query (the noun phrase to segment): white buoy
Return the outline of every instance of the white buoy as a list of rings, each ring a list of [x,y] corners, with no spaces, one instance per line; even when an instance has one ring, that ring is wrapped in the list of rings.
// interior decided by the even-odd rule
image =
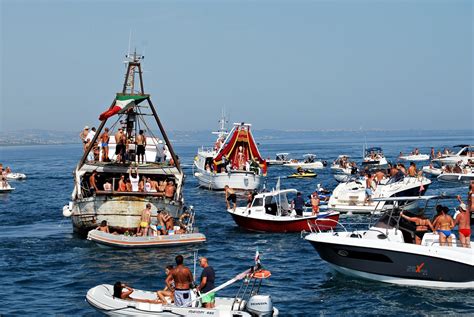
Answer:
[[[69,205],[65,205],[64,207],[63,205],[63,216],[66,217],[70,217],[72,214],[72,210],[71,210]]]

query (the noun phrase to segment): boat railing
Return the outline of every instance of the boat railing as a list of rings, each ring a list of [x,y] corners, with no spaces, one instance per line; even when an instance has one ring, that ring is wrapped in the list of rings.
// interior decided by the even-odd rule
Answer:
[[[305,230],[301,231],[300,236],[303,237],[308,234],[315,233],[330,232],[334,233],[342,231],[346,233],[350,231],[359,230],[363,228],[365,230],[370,227],[371,223],[367,222],[359,223],[355,222],[347,223],[342,223],[336,220],[330,219],[325,219],[326,224],[320,225],[316,222],[307,221],[309,230],[309,232]],[[328,227],[327,222],[331,222],[335,223],[335,226],[330,228],[329,230],[325,229]],[[340,230],[336,229],[340,228]]]

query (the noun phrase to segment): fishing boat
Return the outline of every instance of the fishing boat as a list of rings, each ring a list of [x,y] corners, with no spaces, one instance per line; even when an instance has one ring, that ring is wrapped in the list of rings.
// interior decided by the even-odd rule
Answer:
[[[308,153],[308,154],[303,155],[303,161],[294,160],[290,160],[290,162],[286,163],[283,164],[283,166],[295,168],[295,169],[299,167],[306,169],[322,169],[327,165],[327,161],[321,161],[317,160],[316,154],[312,154]]]
[[[369,147],[371,148],[366,148],[364,151],[364,156],[363,160],[362,165],[365,169],[366,166],[368,169],[383,169],[388,167],[388,162],[385,156],[381,147]]]
[[[267,165],[282,165],[290,162],[289,155],[291,153],[277,153],[275,159],[271,159],[267,158],[266,163],[267,161]]]
[[[441,157],[438,157],[432,160],[434,162],[438,162],[444,165],[448,165],[453,166],[457,164],[461,165],[465,165],[469,164],[469,160],[474,161],[474,145],[461,144],[453,146],[453,149],[461,148],[457,152],[451,153],[446,153],[441,155]]]
[[[220,119],[221,126],[219,131],[214,133],[218,135],[214,148],[203,148],[199,149],[194,162],[194,175],[197,179],[201,187],[213,190],[223,190],[226,185],[234,189],[241,190],[253,190],[259,188],[266,174],[267,170],[266,162],[260,154],[256,143],[251,132],[251,124],[243,123],[235,123],[231,131],[228,134],[225,129],[225,119]]]
[[[384,179],[378,184],[373,192],[372,199],[366,202],[366,183],[365,178],[352,179],[347,182],[339,184],[333,191],[328,203],[328,208],[344,213],[355,214],[364,214],[379,213],[388,208],[392,207],[389,205],[385,206],[385,202],[378,202],[374,199],[378,199],[402,196],[416,197],[424,195],[429,186],[432,182],[425,177],[411,177],[405,176],[403,177],[395,176],[393,177]]]
[[[304,238],[314,246],[320,257],[336,270],[344,274],[361,278],[400,285],[433,288],[454,289],[474,289],[474,248],[463,247],[456,241],[456,237],[452,235],[452,245],[441,245],[438,234],[429,232],[424,233],[420,244],[415,244],[416,226],[405,217],[419,216],[420,212],[411,212],[405,209],[406,204],[420,203],[420,210],[430,219],[434,209],[440,199],[451,199],[455,197],[429,196],[423,197],[395,197],[378,200],[386,205],[390,204],[393,208],[385,211],[376,221],[369,224],[368,229],[356,230],[349,230],[343,225],[338,224],[337,230],[326,232],[315,230]],[[401,213],[408,215],[402,218]],[[428,207],[429,202],[435,203]]]
[[[295,232],[308,231],[311,224],[316,225],[323,230],[328,230],[332,228],[336,225],[339,218],[339,213],[334,211],[321,211],[316,215],[312,215],[311,211],[309,212],[303,212],[302,216],[297,215],[295,211],[288,202],[288,194],[296,195],[297,189],[289,189],[281,190],[277,189],[270,192],[265,192],[257,194],[249,207],[237,207],[235,210],[231,208],[227,210],[237,225],[249,231],[266,232]]]
[[[74,231],[84,236],[91,230],[96,228],[101,221],[106,220],[111,230],[120,233],[135,231],[140,220],[141,214],[147,203],[151,204],[152,217],[156,217],[157,211],[165,211],[174,218],[178,218],[182,213],[183,199],[182,195],[184,175],[180,163],[152,102],[149,94],[144,91],[141,62],[144,57],[135,53],[126,55],[126,73],[122,91],[116,95],[108,110],[99,116],[100,124],[95,134],[88,139],[84,146],[84,152],[74,171],[74,187],[70,203],[63,207],[63,216],[71,217]],[[110,135],[121,139],[118,147],[113,146],[116,142],[115,137],[106,142],[99,138],[107,126]],[[100,146],[105,147],[110,142],[109,152],[101,157],[99,153]],[[147,152],[151,144],[156,151]],[[162,154],[164,151],[169,156],[165,160]],[[142,140],[147,140],[146,150]],[[143,149],[146,155],[140,155]],[[95,188],[91,179],[95,179]]]
[[[186,316],[230,316],[253,317],[278,316],[279,312],[277,308],[273,306],[272,296],[259,294],[263,280],[268,279],[271,275],[270,271],[263,269],[258,263],[256,265],[244,271],[233,278],[204,294],[200,294],[194,288],[191,292],[191,302],[189,306],[183,307],[179,307],[169,303],[171,298],[166,298],[168,303],[159,303],[157,300],[156,291],[146,291],[137,289],[133,289],[130,299],[121,299],[113,296],[114,292],[114,286],[109,284],[103,284],[93,287],[87,292],[86,299],[89,304],[98,311],[106,315],[113,316],[152,316],[163,317]],[[215,293],[237,282],[242,280],[242,284],[234,297],[225,297],[215,296],[215,308],[205,308],[202,304],[202,298],[211,293]]]

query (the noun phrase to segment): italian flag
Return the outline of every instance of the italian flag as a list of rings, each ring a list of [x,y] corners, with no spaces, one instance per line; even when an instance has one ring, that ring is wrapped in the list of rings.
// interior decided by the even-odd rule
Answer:
[[[120,114],[133,107],[137,104],[146,99],[146,97],[140,96],[122,95],[116,97],[114,105],[106,111],[102,113],[99,117],[99,120],[103,121],[116,114]]]

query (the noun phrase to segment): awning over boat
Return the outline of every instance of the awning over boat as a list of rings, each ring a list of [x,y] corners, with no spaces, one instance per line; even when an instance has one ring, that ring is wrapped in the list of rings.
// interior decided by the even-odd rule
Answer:
[[[221,164],[223,157],[227,160],[232,162],[232,167],[238,167],[240,161],[246,162],[250,160],[255,161],[262,165],[266,165],[265,159],[263,159],[258,150],[256,143],[250,130],[250,125],[246,124],[238,124],[240,125],[235,125],[227,142],[218,153],[214,160],[214,164]]]
[[[103,121],[112,116],[116,114],[122,113],[133,107],[137,105],[148,98],[148,95],[141,95],[121,94],[117,94],[116,99],[115,97],[114,105],[104,112],[99,116],[99,120]]]

